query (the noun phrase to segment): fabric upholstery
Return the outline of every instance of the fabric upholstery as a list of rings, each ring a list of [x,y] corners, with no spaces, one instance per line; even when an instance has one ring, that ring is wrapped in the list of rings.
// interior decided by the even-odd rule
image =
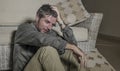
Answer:
[[[80,27],[84,27],[88,29],[88,41],[78,42],[78,47],[80,47],[83,51],[87,52],[95,48],[96,41],[99,29],[102,19],[103,15],[102,13],[91,13],[90,19],[89,17],[86,21],[84,21],[79,23],[79,24],[73,26]]]
[[[56,4],[61,14],[61,16],[63,19],[65,23],[65,24],[72,25],[77,24],[79,22],[86,20],[90,15],[84,7],[81,1],[79,0],[62,0],[62,1]]]
[[[75,38],[78,42],[83,41],[87,41],[88,39],[88,29],[83,27],[71,27],[72,31],[73,29],[73,33],[75,37]]]
[[[88,29],[83,27],[70,27],[72,30],[76,40],[76,41],[80,42],[78,41],[87,41],[88,39]],[[59,26],[57,26],[52,29],[55,30],[59,35],[63,36],[62,32],[61,31]]]
[[[87,70],[90,71],[115,71],[115,70],[111,65],[100,53],[97,49],[95,49],[91,50],[91,51],[87,53],[87,60],[88,58],[87,62],[86,67],[87,65]]]
[[[12,67],[12,58],[11,57],[12,53],[12,49],[11,45],[0,45],[0,71],[3,70],[10,70]]]

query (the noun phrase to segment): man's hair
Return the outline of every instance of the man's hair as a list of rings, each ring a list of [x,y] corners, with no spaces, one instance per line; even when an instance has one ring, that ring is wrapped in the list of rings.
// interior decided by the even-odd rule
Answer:
[[[37,16],[41,19],[42,18],[46,16],[44,15],[51,15],[56,18],[57,18],[58,14],[57,16],[57,12],[52,9],[51,5],[47,4],[42,5],[40,8],[39,8],[37,12]]]

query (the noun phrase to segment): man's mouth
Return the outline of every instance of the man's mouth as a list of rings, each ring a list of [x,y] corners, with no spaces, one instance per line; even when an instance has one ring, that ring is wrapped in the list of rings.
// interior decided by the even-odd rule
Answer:
[[[48,29],[44,29],[44,32],[48,32],[50,30]]]

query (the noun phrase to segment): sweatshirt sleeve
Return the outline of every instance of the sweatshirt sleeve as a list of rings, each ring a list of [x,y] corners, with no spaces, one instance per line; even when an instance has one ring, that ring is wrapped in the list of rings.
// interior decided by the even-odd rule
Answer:
[[[77,46],[77,42],[74,36],[72,29],[69,27],[67,26],[63,29],[62,30],[64,39],[68,42]]]
[[[16,33],[15,38],[15,43],[24,45],[28,45],[40,47],[41,46],[51,46],[57,49],[57,50],[59,54],[63,54],[65,51],[65,47],[67,42],[63,39],[59,37],[50,35],[46,33],[42,33],[38,31],[34,30],[35,29],[31,26],[29,25],[31,24],[27,24],[23,25],[20,25]]]

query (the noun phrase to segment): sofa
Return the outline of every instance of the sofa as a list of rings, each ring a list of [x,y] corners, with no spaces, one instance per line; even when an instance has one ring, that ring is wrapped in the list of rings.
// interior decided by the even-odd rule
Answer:
[[[67,25],[71,27],[74,27],[87,29],[87,31],[85,31],[82,35],[84,36],[82,36],[79,34],[77,34],[82,32],[76,31],[79,33],[75,34],[78,38],[80,37],[80,39],[79,39],[75,38],[79,41],[77,41],[78,47],[84,51],[87,55],[86,69],[82,68],[81,67],[81,71],[116,71],[110,63],[106,60],[104,56],[102,56],[95,46],[96,46],[96,41],[99,30],[100,25],[103,17],[103,14],[101,13],[90,13],[86,10],[81,1],[82,0],[63,0],[63,1],[65,4],[66,5],[63,5],[60,3],[56,1],[61,1],[59,0],[43,0],[45,1],[40,0],[40,5],[41,5],[45,3],[53,4],[54,6],[55,4],[59,7],[57,8],[62,10],[59,11],[62,13],[62,17],[66,24]],[[0,71],[7,70],[12,70],[12,55],[14,43],[14,35],[18,25],[20,25],[17,23],[15,24],[10,24],[4,25],[6,24],[0,24]],[[61,8],[61,6],[68,7],[67,5],[68,3],[65,3],[69,1],[72,3],[70,4],[76,5],[74,1],[78,1],[79,2],[78,6],[80,7],[76,6],[75,7],[71,5],[69,6],[73,8],[73,9],[77,9],[76,10],[73,15],[72,13],[71,15],[70,9],[68,10],[64,9],[66,8]],[[68,11],[67,14],[63,14],[67,11]],[[36,3],[38,4],[37,0]],[[61,11],[64,10],[64,12]],[[85,34],[86,36],[83,35]],[[81,10],[78,10],[79,9]],[[80,13],[77,13],[78,12]],[[68,14],[70,15],[67,15]]]

